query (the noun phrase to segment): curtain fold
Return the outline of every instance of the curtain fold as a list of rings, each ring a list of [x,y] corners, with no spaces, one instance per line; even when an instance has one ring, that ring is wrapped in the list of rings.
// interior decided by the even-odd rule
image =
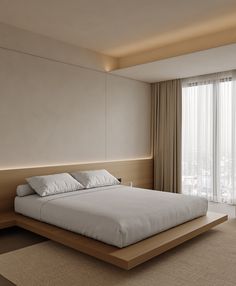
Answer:
[[[164,191],[179,193],[181,192],[181,142],[182,134],[181,130],[182,122],[182,89],[180,80],[170,80],[172,81],[161,82],[152,84],[152,111],[153,133],[153,147],[154,169],[154,189]]]

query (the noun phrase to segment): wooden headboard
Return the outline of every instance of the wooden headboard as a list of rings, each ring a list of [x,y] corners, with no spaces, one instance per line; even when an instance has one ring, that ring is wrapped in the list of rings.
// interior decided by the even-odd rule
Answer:
[[[138,159],[136,160],[119,161],[83,164],[65,165],[58,166],[40,167],[17,169],[4,170],[0,170],[0,212],[12,211],[14,208],[14,199],[16,192],[16,186],[25,183],[25,178],[38,175],[44,175],[56,173],[66,172],[70,172],[78,170],[87,170],[106,169],[115,176],[122,178],[122,183],[133,181],[133,186],[153,189],[153,159]]]

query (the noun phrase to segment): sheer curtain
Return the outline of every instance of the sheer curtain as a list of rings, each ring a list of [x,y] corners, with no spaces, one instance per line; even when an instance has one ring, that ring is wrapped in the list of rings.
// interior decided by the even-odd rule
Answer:
[[[182,192],[186,194],[196,195],[205,197],[209,200],[217,202],[223,202],[231,204],[236,204],[236,106],[236,84],[235,71],[222,73],[184,80],[182,84]]]

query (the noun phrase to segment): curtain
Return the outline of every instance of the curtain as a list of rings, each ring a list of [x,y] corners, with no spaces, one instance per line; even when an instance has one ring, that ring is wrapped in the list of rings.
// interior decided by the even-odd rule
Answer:
[[[173,80],[169,81],[152,84],[152,92],[153,130],[153,146],[154,168],[154,189],[164,191],[179,193],[181,192],[181,118],[181,111],[182,107],[181,100],[181,80]]]
[[[211,201],[235,204],[236,200],[236,129],[236,105],[235,72],[228,72],[188,79],[183,81],[182,98],[182,192],[186,194],[202,196]]]

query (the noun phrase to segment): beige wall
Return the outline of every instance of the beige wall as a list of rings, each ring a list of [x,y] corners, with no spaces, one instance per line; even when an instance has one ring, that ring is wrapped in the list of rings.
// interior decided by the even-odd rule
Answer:
[[[14,39],[21,40],[20,33],[14,29],[15,34],[10,37],[11,41],[4,40],[7,49],[0,48],[0,165],[0,169],[28,166],[32,166],[100,161],[139,158],[150,156],[151,151],[150,142],[150,129],[151,107],[150,88],[149,84],[123,78],[94,70],[102,69],[102,65],[98,69],[97,61],[93,62],[84,60],[84,64],[67,49],[67,57],[71,55],[70,60],[63,59],[64,63],[58,61],[58,56],[54,57],[52,52],[46,60],[39,50],[30,45],[30,54],[19,46],[15,46],[17,51],[13,51]],[[3,43],[0,32],[0,42],[3,48]],[[55,40],[52,46],[57,47]],[[32,35],[28,38],[36,37],[38,35]],[[43,44],[48,43],[46,37]],[[42,42],[37,40],[38,46]]]

